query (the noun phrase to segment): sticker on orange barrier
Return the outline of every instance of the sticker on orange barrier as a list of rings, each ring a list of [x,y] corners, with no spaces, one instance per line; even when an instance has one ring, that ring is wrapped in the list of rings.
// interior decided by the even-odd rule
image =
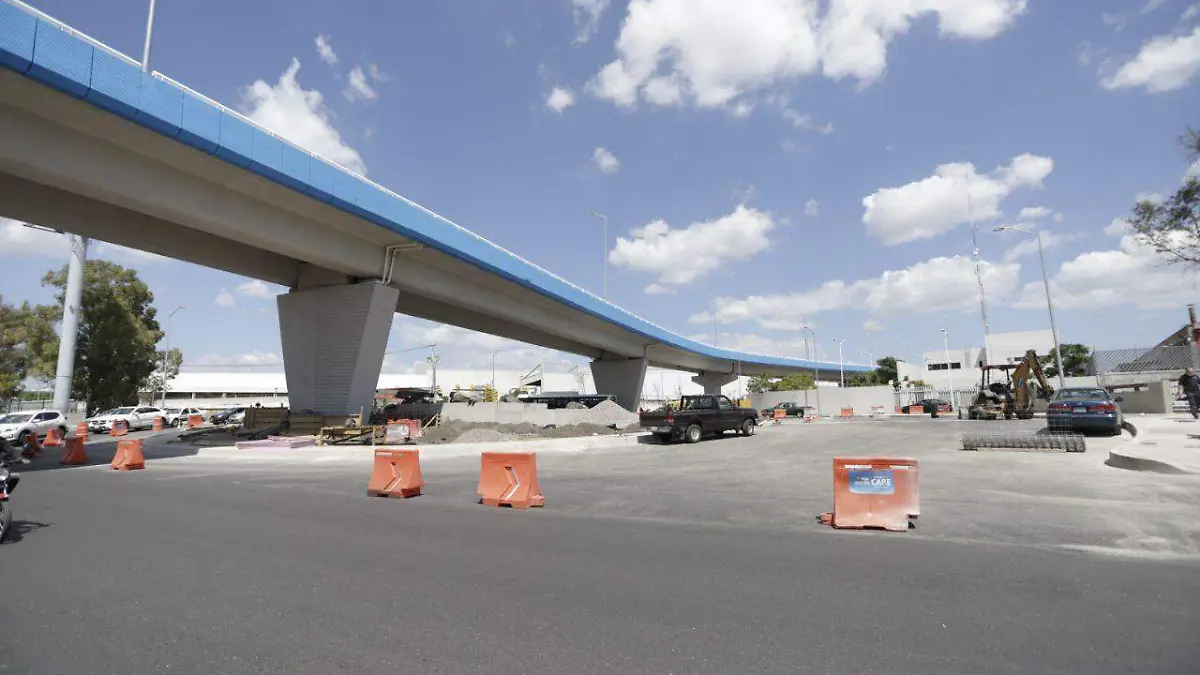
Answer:
[[[65,451],[60,461],[60,465],[71,466],[76,466],[89,464],[89,460],[84,449],[84,443],[82,438],[78,437],[65,439]]]
[[[785,410],[781,408],[777,408],[773,410],[773,419],[775,424],[780,424],[784,418],[786,414]]]
[[[144,469],[145,467],[142,449],[142,441],[135,439],[124,439],[118,441],[116,453],[111,464],[111,469],[126,471]]]
[[[63,447],[63,434],[61,429],[57,427],[52,427],[47,432],[45,438],[42,443],[42,447]]]
[[[889,458],[834,458],[833,463],[834,509],[829,522],[834,528],[877,529],[904,531],[911,527],[911,519],[919,516],[919,495],[917,477],[917,461],[913,459]]]
[[[483,504],[490,506],[509,506],[520,509],[544,506],[544,499],[538,483],[535,453],[490,453],[486,452],[481,454],[481,468],[480,479],[477,490]]]
[[[419,462],[418,450],[376,450],[374,454],[374,465],[367,489],[368,496],[385,497],[402,497],[406,498],[419,496],[424,485]]]
[[[415,426],[412,420],[401,419],[399,420],[389,420],[386,426],[384,443],[387,445],[401,444],[410,442],[415,436],[414,429]]]
[[[919,415],[924,414],[924,406],[920,405],[909,405],[909,413]]]
[[[88,439],[89,434],[89,430],[86,422],[81,422],[77,424],[76,431],[76,436],[81,439],[85,441]]]
[[[124,420],[113,420],[110,432],[110,436],[122,436],[128,434],[128,422]]]
[[[854,416],[854,407],[842,407],[840,411],[840,416],[844,418],[850,417]]]
[[[187,425],[188,429],[193,429],[201,427],[203,424],[203,415],[189,415],[187,418]]]
[[[155,416],[153,420],[152,431],[156,432],[160,432],[164,430],[165,424],[163,416]]]

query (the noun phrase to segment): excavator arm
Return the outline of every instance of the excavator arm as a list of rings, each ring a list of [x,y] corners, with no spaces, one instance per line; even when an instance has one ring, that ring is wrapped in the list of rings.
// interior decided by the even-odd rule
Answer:
[[[1053,389],[1049,384],[1036,354],[1033,350],[1028,350],[1025,356],[1012,373],[1014,404],[1017,411],[1032,410],[1032,400],[1031,395],[1035,393],[1040,398],[1047,400],[1053,393]]]

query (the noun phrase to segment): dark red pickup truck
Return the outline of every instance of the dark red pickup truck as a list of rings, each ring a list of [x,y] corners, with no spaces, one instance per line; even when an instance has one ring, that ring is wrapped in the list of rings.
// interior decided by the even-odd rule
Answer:
[[[652,431],[663,443],[681,439],[689,443],[694,443],[709,435],[721,435],[727,431],[735,431],[748,437],[756,432],[758,413],[753,409],[736,407],[726,396],[697,395],[682,397],[676,409],[663,409],[639,413],[640,427]]]

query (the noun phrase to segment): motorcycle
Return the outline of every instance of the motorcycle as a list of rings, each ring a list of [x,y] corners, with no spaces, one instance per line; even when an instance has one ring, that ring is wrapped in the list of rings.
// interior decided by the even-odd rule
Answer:
[[[21,457],[12,449],[6,441],[0,438],[0,543],[4,540],[10,532],[12,524],[12,514],[11,495],[20,480],[20,475],[10,468],[16,464],[25,464],[29,461]]]

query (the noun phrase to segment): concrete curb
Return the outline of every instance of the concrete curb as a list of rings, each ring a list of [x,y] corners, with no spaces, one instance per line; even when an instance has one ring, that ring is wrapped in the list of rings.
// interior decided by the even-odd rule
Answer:
[[[1105,462],[1106,466],[1127,470],[1159,473],[1166,474],[1186,474],[1193,473],[1169,463],[1149,458],[1137,452],[1151,436],[1145,430],[1140,431],[1133,424],[1125,421],[1134,438],[1129,442],[1109,452],[1109,457]]]

